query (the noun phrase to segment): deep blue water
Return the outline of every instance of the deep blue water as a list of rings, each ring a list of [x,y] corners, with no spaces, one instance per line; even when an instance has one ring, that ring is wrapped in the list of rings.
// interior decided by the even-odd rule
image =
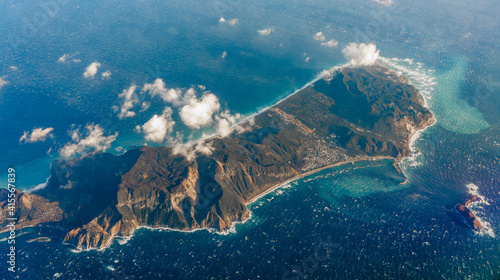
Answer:
[[[9,83],[0,88],[1,174],[10,166],[16,166],[20,189],[30,188],[45,181],[49,174],[49,162],[57,157],[56,151],[71,139],[67,132],[73,125],[82,126],[88,123],[111,123],[105,132],[119,131],[119,136],[110,151],[119,146],[126,148],[143,144],[142,136],[132,130],[163,110],[164,103],[155,101],[148,111],[132,119],[120,121],[111,109],[122,90],[134,83],[140,86],[161,77],[169,87],[188,87],[201,84],[218,96],[224,109],[248,115],[275,102],[314,78],[321,70],[346,63],[340,50],[349,42],[375,42],[386,65],[402,72],[425,94],[438,122],[422,134],[416,145],[421,154],[401,164],[410,181],[404,185],[399,184],[400,178],[388,165],[356,169],[340,167],[304,178],[272,193],[251,205],[252,219],[236,227],[236,233],[221,235],[204,231],[185,233],[141,229],[125,244],[115,243],[107,250],[75,253],[61,243],[61,231],[43,228],[42,234],[60,236],[47,243],[26,243],[39,231],[18,236],[18,279],[120,279],[118,273],[139,279],[283,279],[394,279],[498,279],[500,275],[499,209],[500,189],[500,106],[499,3],[494,1],[397,1],[388,8],[369,0],[347,1],[218,1],[206,2],[193,1],[90,1],[83,3],[68,0],[16,48],[7,40],[0,41],[0,77]],[[490,203],[474,210],[489,225],[490,233],[477,234],[455,222],[447,212],[454,204],[464,200],[471,182]],[[0,33],[22,36],[22,30],[39,9],[31,2],[0,1]],[[49,126],[54,128],[54,138],[41,143],[19,144],[23,131]],[[87,65],[96,60],[100,62],[102,71],[112,71],[111,80],[85,80],[82,75]],[[337,48],[322,47],[311,37],[318,31],[340,42]],[[67,53],[81,63],[57,63],[58,58]],[[239,20],[235,26],[218,23],[220,17]],[[258,36],[256,29],[274,28],[269,37]],[[7,242],[0,242],[0,252],[6,251]],[[2,270],[0,279],[13,276]],[[187,136],[192,132],[179,128]],[[225,50],[228,57],[220,58]]]

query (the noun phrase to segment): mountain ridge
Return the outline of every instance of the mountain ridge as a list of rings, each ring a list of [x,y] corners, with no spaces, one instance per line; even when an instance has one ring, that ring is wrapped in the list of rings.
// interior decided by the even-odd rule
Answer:
[[[45,188],[32,193],[53,203],[52,208],[59,207],[65,215],[59,220],[54,222],[70,229],[63,240],[79,249],[103,248],[109,245],[115,236],[130,236],[137,227],[166,227],[179,230],[192,230],[202,228],[211,228],[221,231],[228,230],[234,222],[244,221],[249,215],[247,203],[283,183],[334,165],[369,158],[391,158],[397,161],[410,155],[410,139],[417,131],[435,123],[432,114],[424,105],[423,98],[407,79],[380,65],[357,68],[343,68],[332,74],[331,78],[321,79],[239,125],[243,129],[226,137],[215,137],[204,140],[200,143],[210,150],[210,154],[197,153],[194,159],[177,153],[170,147],[146,147],[131,150],[119,157],[103,153],[92,154],[70,162],[57,161],[53,163],[51,178]],[[41,223],[33,222],[32,226]]]

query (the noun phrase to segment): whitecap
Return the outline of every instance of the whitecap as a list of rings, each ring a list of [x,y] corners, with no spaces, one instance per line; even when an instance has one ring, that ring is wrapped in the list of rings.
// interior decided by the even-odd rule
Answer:
[[[417,88],[423,99],[424,103],[424,107],[428,108],[433,114],[437,118],[433,108],[429,106],[430,102],[432,99],[432,94],[437,83],[436,78],[432,75],[434,71],[425,68],[422,62],[416,62],[412,59],[407,58],[405,59],[380,57],[378,62],[384,66],[387,67],[405,77],[409,80],[411,84]],[[414,168],[423,164],[422,155],[417,149],[416,144],[423,132],[429,127],[424,128],[416,131],[412,136],[410,140],[410,156],[402,160],[400,164],[401,168],[406,174],[409,168]],[[432,125],[436,124],[436,121]]]
[[[490,204],[488,199],[484,196],[480,194],[478,186],[472,183],[466,185],[469,195],[475,195],[481,198],[481,200],[470,203],[468,207],[471,211],[476,217],[483,227],[477,234],[482,235],[487,235],[495,238],[495,233],[490,223],[485,216],[483,210],[484,212],[483,206],[485,205],[489,206]]]
[[[108,265],[107,267],[106,265],[106,269],[108,269],[110,271],[115,271],[116,270],[112,265]]]

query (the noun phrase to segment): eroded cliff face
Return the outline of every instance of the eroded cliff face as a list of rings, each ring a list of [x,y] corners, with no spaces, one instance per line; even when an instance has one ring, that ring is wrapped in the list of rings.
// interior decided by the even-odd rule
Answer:
[[[141,154],[136,163],[122,178],[115,199],[105,211],[89,222],[69,232],[64,241],[73,244],[78,248],[100,248],[107,245],[114,235],[130,235],[137,226],[166,227],[183,230],[190,230],[204,227],[213,228],[221,231],[229,229],[233,222],[245,220],[249,214],[246,204],[248,200],[274,186],[301,173],[288,163],[294,160],[295,154],[300,152],[290,146],[289,141],[283,142],[279,140],[272,141],[281,155],[267,145],[259,145],[246,140],[226,138],[228,139],[216,139],[211,143],[215,153],[209,157],[201,155],[195,161],[189,161],[181,156],[173,154],[170,148],[156,148],[146,147],[141,149]],[[284,153],[278,146],[288,145],[290,152]]]
[[[232,223],[246,219],[249,215],[246,203],[271,188],[306,173],[357,157],[384,156],[399,159],[409,155],[409,139],[416,130],[424,128],[434,121],[432,115],[423,105],[423,101],[417,91],[407,80],[380,66],[362,68],[348,68],[336,73],[331,81],[322,80],[242,124],[244,133],[235,133],[225,138],[212,138],[203,142],[211,151],[210,155],[198,153],[193,159],[175,153],[168,147],[146,147],[129,151],[125,155],[94,154],[69,163],[58,162],[53,164],[53,175],[47,187],[36,194],[58,203],[65,214],[62,223],[70,230],[64,240],[80,248],[100,248],[108,245],[115,235],[129,236],[138,226],[163,227],[185,230],[207,227],[222,231],[230,228]]]

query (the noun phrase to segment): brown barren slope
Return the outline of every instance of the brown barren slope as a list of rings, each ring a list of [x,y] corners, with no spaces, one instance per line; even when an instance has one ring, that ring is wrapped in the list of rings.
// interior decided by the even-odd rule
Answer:
[[[345,68],[334,74],[332,81],[321,80],[290,97],[268,110],[241,124],[245,132],[222,138],[213,137],[204,142],[212,150],[210,155],[199,154],[192,160],[173,152],[169,147],[146,147],[129,151],[121,156],[98,153],[70,162],[54,162],[52,176],[46,188],[32,195],[48,200],[65,213],[59,224],[69,229],[65,241],[73,244],[78,248],[100,248],[108,245],[115,235],[129,236],[139,226],[164,227],[185,230],[207,227],[223,231],[230,228],[233,222],[245,220],[249,214],[246,204],[254,198],[287,181],[341,163],[374,157],[400,159],[410,154],[409,142],[412,135],[418,130],[426,127],[434,122],[432,114],[424,107],[422,98],[416,89],[406,79],[381,66],[375,66],[360,68]],[[30,209],[23,209],[24,213],[31,215]],[[0,224],[5,225],[5,220],[0,220]]]

